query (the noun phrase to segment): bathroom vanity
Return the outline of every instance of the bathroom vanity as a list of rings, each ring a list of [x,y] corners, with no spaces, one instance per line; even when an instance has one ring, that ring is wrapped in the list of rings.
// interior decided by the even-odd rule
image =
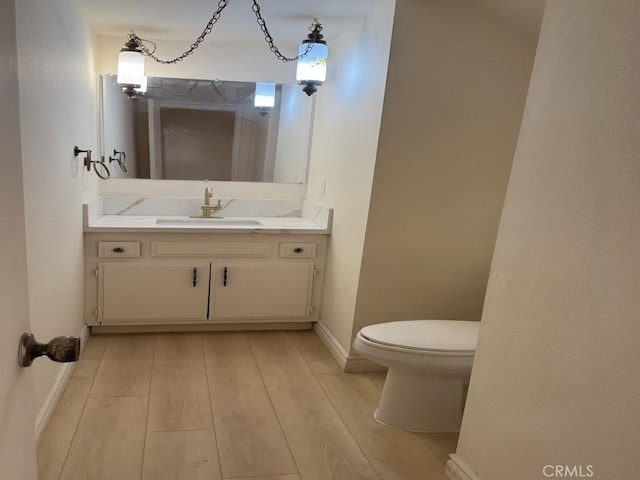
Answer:
[[[199,218],[200,199],[155,199],[131,197],[103,197],[84,207],[85,277],[85,320],[96,332],[273,328],[308,328],[318,317],[331,217],[331,209],[300,201],[257,201],[223,200],[216,218]]]

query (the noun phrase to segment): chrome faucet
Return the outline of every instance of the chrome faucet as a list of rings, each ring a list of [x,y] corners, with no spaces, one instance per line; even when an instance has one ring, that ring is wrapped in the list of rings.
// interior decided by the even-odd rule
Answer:
[[[211,218],[211,212],[218,212],[221,208],[221,201],[219,198],[216,205],[211,205],[210,202],[213,196],[213,192],[211,187],[206,187],[204,191],[204,203],[201,207],[202,211],[202,217],[207,218]]]

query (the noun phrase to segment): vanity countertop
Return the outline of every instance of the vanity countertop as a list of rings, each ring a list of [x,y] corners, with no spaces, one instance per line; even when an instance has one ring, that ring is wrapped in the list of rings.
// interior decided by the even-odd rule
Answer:
[[[186,221],[184,216],[165,216],[103,215],[89,221],[84,228],[84,232],[117,232],[184,233],[283,233],[306,234],[326,234],[330,233],[325,226],[316,224],[303,218],[271,217],[231,217],[223,218],[221,223],[192,222]],[[229,223],[224,223],[224,220],[229,220]]]
[[[83,207],[84,232],[110,232],[119,233],[136,232],[159,233],[266,233],[289,234],[331,234],[332,209],[304,201],[262,200],[258,201],[228,200],[223,201],[221,211],[217,214],[222,218],[193,218],[193,214],[198,212],[200,202],[196,199],[177,199],[134,197],[101,197]]]

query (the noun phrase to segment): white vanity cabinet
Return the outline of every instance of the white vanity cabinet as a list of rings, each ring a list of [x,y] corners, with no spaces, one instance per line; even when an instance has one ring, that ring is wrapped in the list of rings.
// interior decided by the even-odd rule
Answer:
[[[98,316],[102,323],[129,323],[144,322],[201,321],[207,318],[207,303],[209,292],[210,264],[159,265],[153,264],[109,263],[100,263],[98,269]]]
[[[318,319],[328,239],[326,235],[300,234],[263,234],[85,233],[85,322],[100,331],[194,330],[256,328],[305,328]]]
[[[212,270],[211,295],[211,315],[212,319],[269,317],[274,318],[309,318],[311,311],[311,293],[313,282],[313,274],[315,267],[313,263],[306,262],[298,264],[242,264],[214,263]]]

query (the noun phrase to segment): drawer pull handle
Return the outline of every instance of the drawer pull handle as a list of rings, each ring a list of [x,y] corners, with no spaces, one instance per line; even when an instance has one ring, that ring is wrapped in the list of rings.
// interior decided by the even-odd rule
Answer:
[[[226,267],[224,267],[223,274],[223,287],[226,287],[228,282],[228,268]]]
[[[303,253],[304,251],[304,249],[300,247],[296,247],[294,250],[295,253],[298,254]]]
[[[193,278],[192,276],[193,282],[193,287],[196,287],[197,285],[197,268],[193,268]]]
[[[120,247],[114,247],[112,251],[117,254],[124,253],[124,248]]]

